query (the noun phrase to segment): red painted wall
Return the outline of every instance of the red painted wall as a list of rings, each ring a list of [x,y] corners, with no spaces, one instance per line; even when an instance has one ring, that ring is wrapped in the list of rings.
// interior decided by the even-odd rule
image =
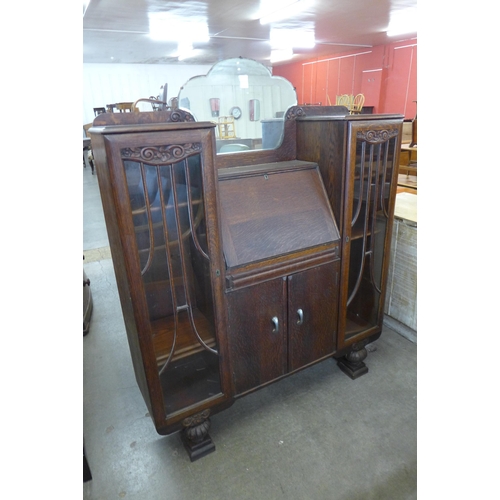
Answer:
[[[320,103],[324,105],[335,104],[336,95],[364,93],[366,106],[374,106],[374,113],[397,113],[404,114],[406,119],[413,119],[416,113],[417,83],[417,38],[406,41],[355,51],[299,62],[277,66],[272,69],[274,75],[283,77],[290,81],[296,89],[299,104],[312,103]]]

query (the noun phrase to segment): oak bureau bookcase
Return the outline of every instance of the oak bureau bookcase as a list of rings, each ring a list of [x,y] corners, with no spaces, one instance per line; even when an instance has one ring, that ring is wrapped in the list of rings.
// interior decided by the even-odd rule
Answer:
[[[216,123],[195,120],[193,113],[182,109],[144,113],[107,113],[97,116],[90,132],[115,273],[136,379],[159,434],[179,432],[192,461],[216,449],[209,435],[210,417],[230,406],[239,397],[328,358],[338,359],[340,368],[353,379],[367,372],[365,345],[379,337],[381,332],[403,116],[397,115],[349,115],[345,107],[290,106],[284,114],[282,139],[279,147],[216,155]]]

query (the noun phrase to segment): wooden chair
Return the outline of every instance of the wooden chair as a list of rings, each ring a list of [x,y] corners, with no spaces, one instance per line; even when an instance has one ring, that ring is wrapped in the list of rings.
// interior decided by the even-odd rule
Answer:
[[[344,95],[336,96],[336,105],[340,105],[348,107],[348,109],[350,109],[351,103],[351,96],[347,94],[342,94]]]
[[[151,104],[153,111],[165,110],[169,110],[171,106],[168,106],[167,102],[159,100],[159,99],[153,96],[149,97],[151,98],[141,98],[135,101],[132,105],[132,110],[135,112],[140,112],[140,108],[136,105],[140,102],[147,102],[151,103]]]
[[[230,116],[223,116],[218,118],[218,131],[220,139],[231,139],[236,138],[235,126],[234,117]]]
[[[90,124],[83,125],[84,134],[83,143],[83,165],[85,169],[88,166],[90,166],[93,175],[94,173],[94,162],[92,150],[91,146],[90,135],[87,131],[92,127],[93,123],[88,123]]]
[[[415,117],[413,121],[412,122],[412,139],[410,144],[410,148],[411,147],[417,146],[417,114],[415,114]],[[417,103],[417,101],[415,99],[413,102]]]
[[[362,110],[363,104],[364,106],[365,96],[362,94],[357,94],[354,98],[352,102],[352,104],[350,108],[350,114],[360,114]]]
[[[132,102],[123,102],[119,103],[116,103],[116,107],[120,113],[128,111],[128,112],[132,112],[134,109],[134,103]]]

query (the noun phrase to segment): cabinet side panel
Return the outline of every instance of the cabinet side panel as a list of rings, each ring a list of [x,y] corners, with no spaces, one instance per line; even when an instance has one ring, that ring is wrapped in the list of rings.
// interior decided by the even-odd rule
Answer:
[[[311,161],[318,164],[321,175],[340,233],[342,234],[342,188],[344,181],[345,145],[345,122],[338,120],[323,120],[319,121],[309,120],[297,120],[297,159]]]
[[[134,315],[130,290],[126,270],[125,259],[119,235],[116,208],[110,176],[106,151],[104,143],[104,136],[95,134],[92,138],[93,152],[106,225],[114,269],[127,336],[130,351],[136,380],[149,411],[153,412],[141,350]]]

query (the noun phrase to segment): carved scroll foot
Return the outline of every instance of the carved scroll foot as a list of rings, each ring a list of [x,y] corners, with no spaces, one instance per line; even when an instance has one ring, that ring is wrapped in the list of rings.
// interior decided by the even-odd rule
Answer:
[[[180,432],[181,439],[185,447],[192,462],[207,455],[215,450],[215,445],[210,437],[208,433],[211,424],[209,419],[210,411],[207,409],[200,413],[187,418],[183,420],[184,429]]]
[[[352,350],[337,362],[340,369],[353,380],[367,373],[368,372],[368,368],[363,361],[367,357],[366,342],[353,343]]]

